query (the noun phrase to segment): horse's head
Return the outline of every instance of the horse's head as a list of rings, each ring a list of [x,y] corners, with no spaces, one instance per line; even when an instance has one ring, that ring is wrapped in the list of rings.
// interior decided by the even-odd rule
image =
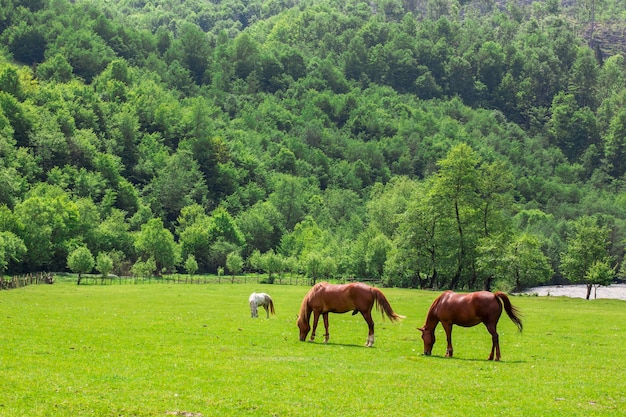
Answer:
[[[300,334],[299,339],[301,341],[305,341],[310,329],[309,321],[304,319],[303,314],[299,315],[297,320],[297,324],[300,330]]]
[[[435,335],[434,330],[426,330],[426,327],[418,328],[421,331],[424,344],[424,355],[428,355],[427,356],[431,355],[432,349],[435,342]]]

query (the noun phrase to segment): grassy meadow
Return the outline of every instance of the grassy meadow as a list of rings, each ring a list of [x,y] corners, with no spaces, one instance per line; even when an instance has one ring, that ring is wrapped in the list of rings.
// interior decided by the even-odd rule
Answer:
[[[322,344],[323,323],[316,343],[299,343],[296,315],[307,287],[253,284],[76,285],[67,282],[0,292],[0,417],[27,416],[474,416],[571,416],[616,415],[626,408],[626,301],[531,297],[512,297],[513,304],[522,310],[525,329],[521,335],[505,314],[499,322],[502,362],[487,362],[491,340],[483,325],[467,329],[455,327],[453,334],[455,358],[445,358],[445,334],[439,325],[432,357],[422,356],[422,341],[416,328],[423,324],[428,307],[438,292],[383,288],[394,310],[407,318],[394,324],[376,314],[376,342],[373,348],[364,348],[368,327],[360,316],[330,314],[330,344]],[[258,319],[251,319],[247,299],[252,290],[268,292],[275,301],[276,315],[267,320],[261,308]]]

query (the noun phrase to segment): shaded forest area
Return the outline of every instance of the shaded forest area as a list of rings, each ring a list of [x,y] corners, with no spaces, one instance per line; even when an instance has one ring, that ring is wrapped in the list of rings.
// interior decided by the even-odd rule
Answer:
[[[386,285],[428,288],[520,288],[560,279],[601,285],[622,277],[626,226],[626,92],[624,55],[618,45],[607,45],[610,37],[600,38],[601,49],[584,37],[593,12],[593,22],[606,27],[626,19],[625,6],[616,0],[589,0],[564,4],[553,0],[538,2],[353,0],[139,1],[0,0],[0,273],[9,274],[41,270],[159,275],[176,271],[195,273],[263,271],[272,278],[288,271],[302,273],[315,280],[338,276],[382,280]]]

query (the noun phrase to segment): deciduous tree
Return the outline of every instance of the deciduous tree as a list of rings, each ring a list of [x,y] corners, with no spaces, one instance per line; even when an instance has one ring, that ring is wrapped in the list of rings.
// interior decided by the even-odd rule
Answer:
[[[3,275],[10,262],[20,262],[27,249],[22,240],[12,232],[8,231],[0,231],[0,277]]]
[[[609,229],[599,224],[597,218],[587,216],[583,216],[573,222],[573,230],[567,240],[567,251],[562,254],[561,263],[561,268],[565,277],[573,283],[580,282],[586,282],[587,288],[586,298],[589,299],[593,283],[588,279],[602,279],[605,267],[602,265],[609,265],[610,259],[608,248]]]
[[[159,275],[167,271],[173,271],[175,267],[180,261],[180,249],[175,241],[171,232],[164,228],[162,220],[157,218],[153,218],[143,225],[135,237],[135,246],[141,258],[145,260],[153,259],[156,267],[156,273]]]
[[[77,285],[80,285],[82,279],[82,275],[86,273],[90,273],[93,269],[95,265],[95,261],[93,256],[91,252],[87,247],[81,246],[72,251],[68,256],[67,261],[67,266],[74,272],[78,274]]]

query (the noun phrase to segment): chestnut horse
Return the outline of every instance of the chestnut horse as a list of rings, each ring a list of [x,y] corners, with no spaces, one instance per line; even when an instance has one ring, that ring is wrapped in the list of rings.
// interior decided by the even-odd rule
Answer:
[[[374,324],[371,313],[374,303],[384,316],[386,314],[392,322],[405,317],[395,313],[383,293],[379,289],[362,283],[332,284],[322,282],[313,286],[305,296],[302,302],[297,322],[300,332],[300,341],[304,341],[311,329],[309,324],[311,312],[313,312],[314,318],[310,342],[314,341],[319,316],[322,314],[325,328],[324,343],[328,343],[329,335],[328,313],[342,313],[353,311],[352,315],[360,313],[368,324],[369,330],[366,346],[371,347],[374,343]]]
[[[471,327],[483,322],[492,337],[492,348],[488,360],[493,360],[495,351],[495,361],[500,360],[499,338],[496,327],[502,312],[503,307],[509,317],[516,325],[521,333],[523,327],[518,310],[513,306],[505,293],[501,292],[492,293],[487,291],[483,291],[466,294],[458,294],[451,291],[446,291],[435,299],[430,308],[424,326],[418,329],[422,332],[422,337],[424,344],[424,355],[430,355],[435,341],[435,329],[440,321],[447,335],[446,357],[453,357],[453,350],[451,338],[452,326],[456,324],[465,327]]]

